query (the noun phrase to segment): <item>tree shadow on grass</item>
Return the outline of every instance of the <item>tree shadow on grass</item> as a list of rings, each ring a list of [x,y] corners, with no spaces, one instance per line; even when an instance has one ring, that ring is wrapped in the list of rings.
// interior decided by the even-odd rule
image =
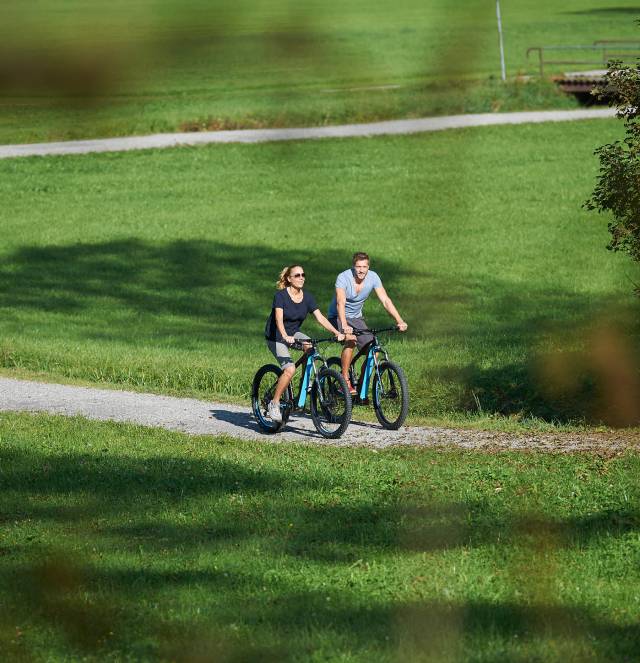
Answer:
[[[148,534],[176,544],[182,539],[201,542],[221,536],[255,535],[263,531],[265,517],[285,526],[286,536],[277,546],[289,555],[315,555],[310,546],[318,550],[324,545],[354,545],[362,548],[394,548],[418,551],[441,550],[463,546],[478,547],[507,542],[531,534],[554,540],[557,545],[587,545],[592,538],[619,536],[640,530],[640,512],[629,506],[553,520],[534,514],[507,517],[487,499],[450,502],[402,496],[402,488],[383,477],[371,479],[371,491],[378,499],[354,496],[349,477],[331,472],[306,477],[262,464],[253,468],[250,461],[232,461],[213,451],[205,460],[189,458],[186,454],[132,458],[98,450],[64,455],[1,449],[0,466],[13,468],[0,479],[4,498],[0,508],[1,520],[32,518],[51,523],[80,522],[93,518],[117,518],[123,512],[135,515],[137,520],[118,525],[100,525],[101,531],[134,538]],[[194,500],[196,511],[204,498],[218,504],[217,510],[207,516],[207,522],[161,524],[156,518],[158,511]],[[472,475],[480,484],[499,480],[500,475],[491,472]],[[264,498],[266,504],[245,508],[245,502]],[[307,499],[308,492],[324,496],[311,504]],[[250,514],[253,508],[267,509],[254,517]],[[297,524],[294,530],[287,529],[290,522]]]
[[[184,344],[195,334],[206,340],[226,340],[238,335],[261,335],[275,291],[275,282],[282,267],[295,261],[303,264],[307,274],[307,289],[315,295],[321,310],[325,311],[333,294],[336,275],[350,265],[350,254],[330,251],[321,255],[308,248],[289,248],[277,250],[261,245],[235,245],[206,240],[189,240],[158,244],[131,238],[101,243],[21,248],[5,258],[0,269],[0,305],[8,309],[27,310],[84,317],[74,330],[77,337],[96,337],[136,343],[148,336],[157,339],[179,337]],[[376,261],[379,270],[393,272],[397,278],[410,279],[415,273],[382,257]]]
[[[556,520],[542,516],[508,516],[487,502],[402,499],[401,488],[368,490],[369,496],[358,498],[348,475],[334,469],[325,474],[297,475],[289,470],[231,460],[213,452],[205,459],[179,455],[131,457],[100,451],[59,455],[4,449],[0,453],[0,466],[13,468],[1,476],[0,522],[28,525],[35,534],[15,548],[0,548],[0,587],[11,611],[11,622],[46,630],[70,652],[97,652],[153,658],[172,650],[174,659],[188,660],[218,637],[228,660],[265,655],[296,656],[299,641],[314,646],[328,637],[363,652],[401,648],[417,654],[448,644],[437,635],[446,628],[458,646],[485,642],[496,636],[507,640],[540,637],[589,640],[591,646],[607,655],[628,656],[640,637],[636,629],[628,628],[581,608],[561,606],[550,599],[533,605],[476,600],[374,601],[364,589],[370,569],[367,561],[386,555],[433,553],[459,548],[504,550],[511,545],[529,545],[533,556],[540,541],[547,551],[564,547],[582,548],[601,537],[609,540],[640,530],[640,513],[620,508]],[[353,584],[327,580],[325,589],[306,587],[299,579],[299,572],[319,573],[328,564],[353,576]],[[245,644],[228,635],[235,623],[253,634]],[[250,563],[258,544],[262,555]],[[220,552],[220,568],[212,562]],[[0,618],[1,631],[7,618]]]
[[[9,574],[0,574],[9,593],[20,596],[21,604],[11,617],[31,633],[38,628],[67,655],[133,656],[138,660],[165,658],[173,660],[299,660],[301,645],[310,653],[331,641],[331,656],[343,652],[375,658],[375,652],[403,660],[459,660],[478,650],[502,652],[503,660],[530,660],[550,643],[553,651],[564,650],[571,656],[585,650],[600,660],[634,660],[640,641],[637,625],[621,623],[589,608],[565,605],[552,598],[528,602],[472,600],[374,600],[356,591],[338,587],[308,588],[281,572],[276,576],[220,569],[162,570],[149,563],[125,570],[98,565],[84,565],[79,558],[44,557],[44,561],[27,568],[12,568]],[[193,617],[180,614],[180,603],[192,603]],[[243,638],[233,637],[237,630],[245,633]],[[419,585],[425,578],[415,577],[413,582]]]
[[[626,15],[624,14],[634,15],[640,17],[640,6],[633,7],[604,7],[567,11],[561,13],[572,15],[594,15],[598,16],[611,14],[614,15],[618,14]]]
[[[39,338],[64,338],[66,343],[95,340],[149,348],[202,349],[204,343],[237,343],[240,349],[252,339],[259,343],[275,289],[273,283],[282,266],[293,260],[301,262],[309,276],[307,286],[325,312],[331,298],[336,274],[349,265],[350,256],[339,252],[316,252],[311,249],[274,249],[259,245],[237,245],[205,240],[177,241],[159,244],[132,238],[109,242],[39,247],[24,247],[7,256],[0,268],[0,303],[8,320],[37,322]],[[639,319],[635,300],[524,283],[486,275],[453,279],[435,275],[419,265],[408,265],[376,255],[372,266],[384,276],[385,284],[411,326],[407,342],[424,339],[430,347],[445,348],[451,364],[424,369],[430,358],[412,349],[408,368],[416,412],[427,415],[458,410],[536,417],[549,421],[581,421],[627,425],[640,422],[640,406],[627,414],[610,416],[602,395],[608,387],[585,361],[582,367],[566,369],[578,373],[569,389],[548,389],[549,381],[540,368],[537,355],[540,338],[567,335],[587,334],[597,319]],[[203,391],[226,388],[230,379],[237,393],[245,392],[251,375],[225,369],[219,375],[187,376]],[[620,329],[630,350],[628,365],[640,366],[640,323],[635,322]],[[177,376],[157,367],[144,367],[144,384],[182,388]],[[133,379],[116,364],[97,367],[117,382]],[[367,306],[371,324],[386,317],[373,302]],[[474,359],[462,365],[456,359],[457,349]],[[445,396],[439,397],[434,381],[446,385]],[[640,405],[640,387],[635,401]]]
[[[640,332],[637,300],[631,296],[595,295],[564,290],[556,287],[538,287],[487,276],[480,280],[448,284],[450,293],[458,293],[459,302],[450,308],[449,336],[475,360],[462,365],[457,362],[421,373],[426,382],[439,381],[447,386],[451,395],[444,409],[533,417],[556,422],[606,423],[613,426],[639,425],[640,421]],[[619,395],[611,388],[614,383],[624,384],[629,396],[627,405],[621,405]],[[471,311],[477,313],[477,321],[465,322]],[[429,318],[426,313],[422,318],[427,326]],[[426,325],[423,333],[430,333]]]

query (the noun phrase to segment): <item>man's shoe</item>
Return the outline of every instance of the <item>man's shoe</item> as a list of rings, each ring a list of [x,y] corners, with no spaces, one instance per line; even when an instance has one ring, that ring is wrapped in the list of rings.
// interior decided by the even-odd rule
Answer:
[[[268,415],[271,420],[278,423],[282,422],[282,416],[280,410],[279,403],[271,401],[268,406]]]

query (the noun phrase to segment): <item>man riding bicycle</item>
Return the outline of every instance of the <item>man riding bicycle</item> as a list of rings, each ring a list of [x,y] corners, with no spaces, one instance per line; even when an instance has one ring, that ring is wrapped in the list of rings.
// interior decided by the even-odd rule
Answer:
[[[336,291],[329,308],[327,317],[332,325],[348,336],[353,334],[354,330],[361,331],[368,329],[362,313],[363,305],[373,289],[384,308],[395,321],[400,331],[405,332],[408,326],[401,317],[387,293],[378,274],[370,269],[370,260],[368,254],[363,252],[358,252],[353,255],[352,268],[346,270],[337,276],[335,287]],[[356,345],[360,349],[373,340],[373,335],[365,332],[344,341],[341,357],[341,369],[352,395],[356,395],[356,390],[349,380],[349,368]]]

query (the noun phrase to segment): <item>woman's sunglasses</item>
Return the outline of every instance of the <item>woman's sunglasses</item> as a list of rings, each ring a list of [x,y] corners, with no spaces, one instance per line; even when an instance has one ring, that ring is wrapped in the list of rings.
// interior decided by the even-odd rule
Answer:
[[[301,278],[299,277],[305,278],[305,273],[303,272],[295,274],[293,274],[290,276],[293,278]]]

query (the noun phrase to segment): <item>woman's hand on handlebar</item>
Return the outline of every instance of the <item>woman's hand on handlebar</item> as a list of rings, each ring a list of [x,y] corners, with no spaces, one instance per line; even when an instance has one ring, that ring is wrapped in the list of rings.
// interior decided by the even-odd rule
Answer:
[[[404,332],[406,331],[408,327],[407,323],[402,320],[397,323],[397,327],[400,332]]]
[[[284,339],[289,345],[291,345],[296,349],[301,350],[305,352],[309,352],[312,348],[312,344],[309,340],[303,339],[297,339],[292,336],[285,336]]]

